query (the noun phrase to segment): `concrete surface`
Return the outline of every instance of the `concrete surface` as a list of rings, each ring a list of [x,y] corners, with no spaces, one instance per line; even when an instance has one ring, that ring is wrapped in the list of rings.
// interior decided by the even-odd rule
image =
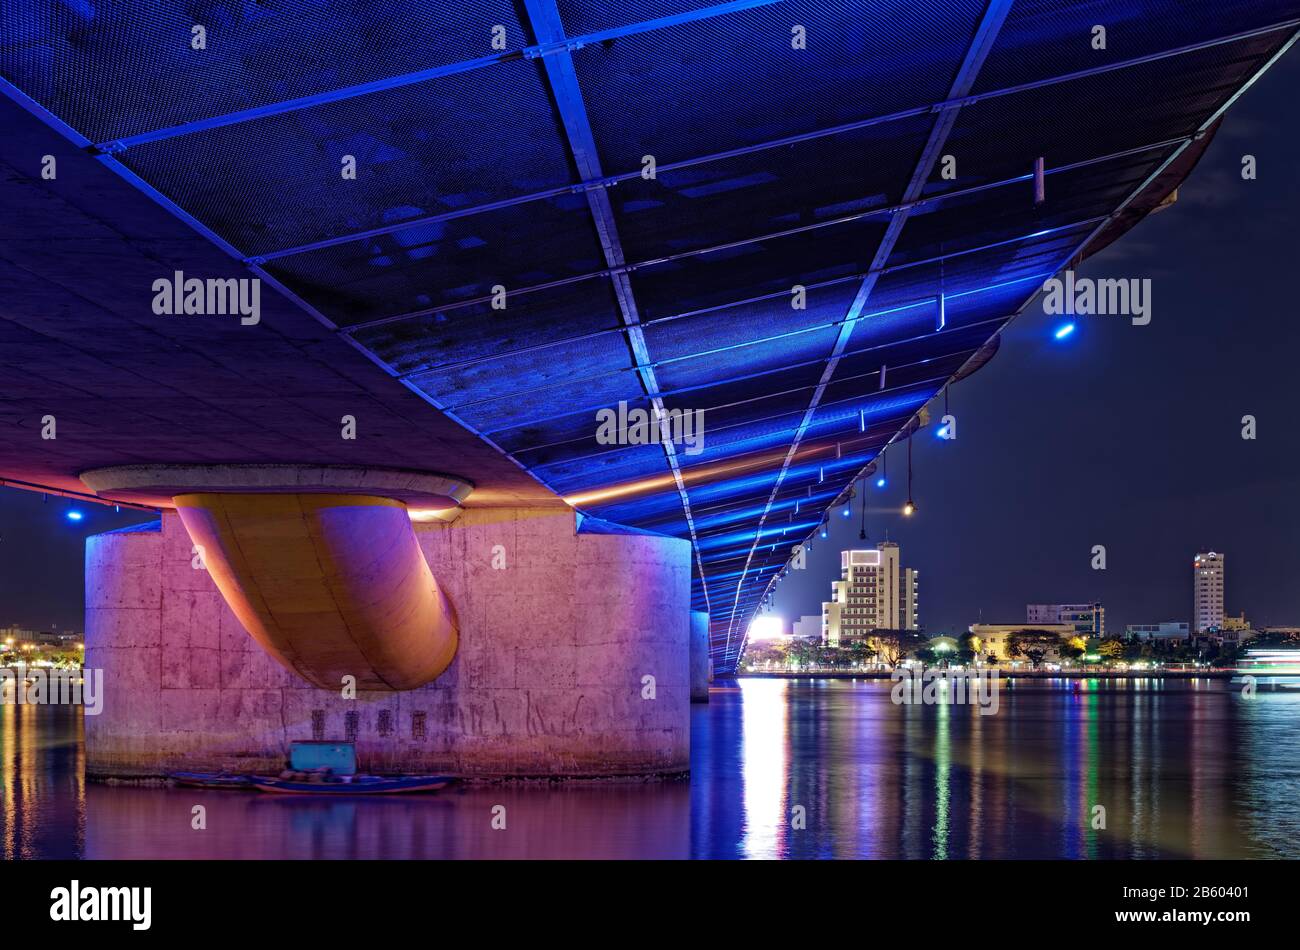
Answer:
[[[428,686],[405,692],[360,691],[353,700],[313,687],[275,662],[245,631],[205,571],[192,569],[192,543],[175,512],[165,512],[156,530],[132,529],[91,537],[86,550],[87,666],[104,670],[104,712],[86,720],[86,767],[89,777],[156,776],[175,769],[281,770],[291,739],[355,739],[362,768],[380,772],[449,772],[477,778],[541,776],[587,777],[680,774],[689,770],[690,547],[687,541],[644,534],[577,532],[572,510],[517,508],[466,510],[454,524],[415,524],[418,540],[458,619],[461,645],[446,672]]]
[[[433,509],[454,507],[469,498],[474,486],[466,479],[446,474],[368,466],[268,464],[227,464],[174,464],[110,466],[81,472],[79,478],[90,490],[101,497],[162,508],[171,507],[175,495],[199,492],[243,493],[316,493],[363,494],[395,499],[414,507]]]
[[[690,643],[691,703],[707,703],[709,699],[709,685],[712,679],[712,667],[709,650],[709,613],[704,611],[692,611],[690,619]]]

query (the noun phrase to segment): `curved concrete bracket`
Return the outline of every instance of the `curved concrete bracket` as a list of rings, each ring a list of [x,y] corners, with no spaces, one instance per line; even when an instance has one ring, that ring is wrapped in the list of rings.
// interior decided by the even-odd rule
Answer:
[[[359,690],[408,690],[429,683],[446,669],[456,652],[458,632],[454,616],[421,551],[404,504],[388,498],[351,494],[243,494],[199,493],[174,496],[173,502],[192,541],[200,546],[210,577],[245,628],[272,656],[319,688],[339,690],[352,675]]]

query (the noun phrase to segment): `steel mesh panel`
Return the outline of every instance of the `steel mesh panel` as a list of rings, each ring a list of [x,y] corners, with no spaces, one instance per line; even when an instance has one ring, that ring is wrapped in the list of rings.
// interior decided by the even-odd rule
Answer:
[[[689,493],[693,507],[697,505],[704,506],[715,503],[720,503],[727,499],[745,497],[751,494],[768,494],[776,482],[777,474],[774,466],[773,470],[747,474],[737,477],[721,479],[704,484],[690,484]]]
[[[608,2],[604,0],[557,0],[557,6],[567,35],[571,37],[705,9],[719,4],[722,0],[647,0]]]
[[[656,370],[661,391],[675,391],[706,386],[713,382],[749,374],[763,374],[749,384],[759,387],[768,385],[775,370],[811,361],[822,362],[828,357],[839,331],[832,327],[817,330],[765,343],[750,345],[662,365]],[[803,374],[820,372],[816,365],[802,369]]]
[[[630,260],[645,260],[825,222],[898,204],[934,122],[926,116],[887,123],[725,159],[659,172],[653,180],[638,178],[622,182],[610,192],[626,257]]]
[[[491,296],[495,284],[507,288],[507,308],[524,295],[513,293],[519,289],[596,272],[605,266],[585,199],[575,195],[499,210],[272,260],[267,270],[331,319],[344,326]]]
[[[680,497],[675,490],[630,496],[586,506],[586,510],[596,513],[601,517],[620,524],[632,524],[652,530],[663,530],[659,525],[684,525]]]
[[[620,451],[619,444],[599,444],[595,439],[599,424],[596,414],[607,408],[618,413],[620,401],[626,403],[629,411],[637,409],[649,411],[651,406],[649,399],[640,394],[614,390],[615,399],[592,403],[589,399],[579,409],[577,400],[569,407],[574,411],[553,415],[542,419],[518,421],[505,420],[506,425],[492,432],[493,439],[513,454],[519,456],[538,450],[546,450],[546,460],[603,454]],[[626,382],[627,377],[623,376],[620,383]]]
[[[1055,270],[1098,224],[1090,218],[1074,226],[1058,229],[1039,237],[1007,242],[994,247],[941,260],[909,265],[888,273],[882,278],[881,299],[889,296],[902,300],[932,301],[943,290],[949,322],[954,308],[970,296],[983,294],[1010,283]]]
[[[661,164],[717,152],[915,107],[944,98],[985,5],[977,0],[924,3],[901,0],[872,3],[834,0],[782,3],[587,46],[573,56],[606,173],[639,169],[644,155],[652,153]],[[807,49],[792,49],[793,25],[806,27]]]
[[[797,426],[802,417],[802,412],[792,412],[747,423],[735,423],[715,426],[709,423],[707,412],[703,451],[690,459],[692,464],[702,464],[713,461],[719,461],[743,454],[767,452],[788,446],[792,440]]]
[[[873,295],[873,305],[892,299],[897,301],[923,299],[932,301],[941,290],[949,309],[957,302],[970,296],[985,293],[1036,272],[1035,268],[1045,265],[1052,270],[1098,223],[1090,218],[1082,222],[1037,236],[1003,242],[994,246],[963,253],[939,261],[929,260],[919,264],[909,264],[886,272],[877,285],[879,296]]]
[[[615,485],[642,478],[669,474],[666,455],[661,445],[646,445],[622,447],[617,451],[579,457],[568,461],[552,461],[537,465],[537,471],[552,484],[556,485],[562,492],[574,492]],[[670,496],[665,488],[664,498],[672,497],[679,508],[680,500],[674,489]],[[532,459],[528,452],[522,457]]]
[[[663,399],[666,405],[679,408],[702,409],[706,411],[706,420],[711,427],[729,425],[733,412],[744,412],[746,407],[757,401],[763,401],[764,418],[770,417],[771,411],[767,401],[790,392],[809,392],[819,379],[824,368],[822,362],[823,352],[817,362],[786,369],[778,369],[762,374],[666,394]]]
[[[493,54],[490,27],[503,24],[511,49],[528,41],[508,0],[479,0],[473,4],[403,0],[378,4],[349,0],[260,0],[256,3],[185,4],[163,0],[107,0],[93,4],[16,0],[0,7],[0,73],[90,139],[99,142]],[[198,23],[207,29],[207,49],[191,49],[191,28]]]
[[[1172,149],[1161,149],[1047,176],[1045,184],[1047,201],[1035,207],[1031,184],[1009,186],[941,200],[912,212],[890,258],[888,267],[935,258],[1032,235],[1040,235],[1113,212],[1147,177],[1158,169]],[[963,254],[945,261],[945,269],[959,272],[981,267],[981,261],[971,262],[972,255]]]
[[[1262,27],[1300,16],[1300,5],[1293,0],[1099,0],[1082,3],[1065,0],[1016,0],[978,77],[976,91],[1002,88],[1113,63]],[[1093,48],[1093,26],[1106,27],[1106,48]]]
[[[874,346],[882,346],[894,341],[932,332],[935,328],[935,317],[936,307],[933,302],[927,301],[919,304],[868,314],[859,319],[855,325],[850,338],[849,349],[855,349]],[[869,309],[874,310],[877,305],[874,296],[869,302]]]
[[[1059,268],[1096,225],[1086,224],[1056,232],[1049,236],[1024,240],[938,262],[909,266],[880,276],[868,304],[868,315],[859,321],[849,348],[872,345],[877,336],[872,328],[879,315],[904,314],[917,319],[920,332],[936,329],[938,322],[938,293],[944,291],[945,325],[950,328],[963,322],[963,314],[990,298],[1009,293],[1011,298],[1025,299],[1030,290],[1029,283],[1044,280]]]
[[[1006,318],[1028,298],[1038,285],[1021,285],[994,296],[986,297],[982,304],[968,307],[961,316],[965,326],[949,327],[940,335],[929,333],[881,347],[854,347],[854,340],[837,366],[835,381],[842,383],[854,378],[864,398],[871,399],[877,394],[887,398],[888,391],[881,393],[879,389],[879,369],[882,364],[888,367],[886,375],[887,390],[892,389],[899,380],[895,370],[946,354],[976,349],[987,341],[1001,326],[1001,320]],[[868,426],[874,425],[867,415]]]
[[[538,426],[538,439],[544,438],[545,426],[553,421],[574,414],[585,415],[589,421],[589,430],[593,438],[597,427],[596,412],[622,401],[632,402],[643,394],[639,376],[632,370],[610,371],[589,377],[581,376],[533,391],[505,392],[498,396],[456,409],[458,415],[488,435],[524,426]]]
[[[610,395],[614,402],[643,394],[637,376],[631,371],[632,355],[621,336],[607,335],[576,344],[512,353],[498,360],[433,369],[415,379],[420,387],[481,429],[489,430],[519,424],[526,420],[577,411],[586,406],[600,407]]]
[[[647,267],[632,274],[632,284],[644,320],[722,306],[769,294],[790,294],[794,284],[808,286],[865,272],[869,267],[886,225],[875,220],[861,221],[765,241],[761,243]]]
[[[859,428],[861,417],[865,414],[868,427],[887,427],[891,424],[901,424],[929,399],[934,390],[924,387],[909,388],[901,385],[884,392],[869,392],[858,379],[833,383],[809,424],[808,431],[813,438],[824,437],[838,433],[850,435]],[[837,379],[843,376],[837,371]]]
[[[714,428],[719,428],[775,418],[787,413],[806,409],[810,400],[812,388],[821,373],[815,368],[803,368],[772,375],[764,381],[747,384],[731,384],[664,398],[665,405],[671,408],[689,409],[705,408],[706,433]]]
[[[569,158],[536,63],[518,61],[176,138],[134,146],[121,156],[124,164],[247,255],[258,255],[555,188],[572,181]],[[342,177],[344,155],[356,159],[356,179]],[[390,239],[399,245],[411,232],[396,232]]]
[[[1032,173],[1034,158],[1042,156],[1049,167],[1057,167],[1191,134],[1255,71],[1277,43],[1274,37],[1239,42],[1089,77],[976,102],[961,109],[945,150],[956,157],[958,180],[945,184],[955,188]],[[1123,108],[1123,121],[1116,121],[1116,111]]]
[[[954,351],[946,347],[922,362],[888,367],[887,386],[890,394],[910,390],[928,393],[927,398],[942,387],[944,381],[959,369],[974,351]],[[835,375],[824,394],[822,408],[830,408],[841,402],[854,402],[853,411],[857,411],[856,402],[862,398],[864,388],[870,389],[878,378],[880,360],[871,354],[843,359],[837,367]]]
[[[807,288],[804,309],[794,309],[794,299],[788,288],[777,297],[745,303],[646,325],[644,335],[652,356],[660,362],[713,350],[741,345],[752,341],[829,325],[843,318],[856,289],[853,282],[846,281],[832,286]],[[802,345],[797,335],[790,342],[795,346]]]
[[[524,348],[545,348],[542,353],[556,351],[572,338],[605,330],[618,339],[622,321],[609,281],[589,280],[509,298],[506,310],[493,310],[490,301],[357,330],[352,336],[401,374],[416,373],[452,363],[496,359]]]

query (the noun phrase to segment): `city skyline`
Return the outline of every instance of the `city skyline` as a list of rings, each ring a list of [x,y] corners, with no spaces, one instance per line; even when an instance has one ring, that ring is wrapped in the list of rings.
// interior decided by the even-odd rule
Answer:
[[[1003,331],[1001,350],[983,370],[951,387],[949,409],[958,421],[956,440],[936,439],[937,420],[913,436],[914,516],[904,518],[906,447],[889,448],[889,485],[867,487],[869,543],[888,537],[901,543],[926,582],[922,623],[930,629],[962,629],[975,620],[1017,620],[1027,603],[1103,602],[1109,627],[1193,618],[1190,566],[1197,552],[1227,551],[1234,565],[1225,611],[1269,626],[1300,623],[1300,606],[1291,579],[1300,574],[1300,549],[1293,543],[1300,521],[1293,481],[1300,455],[1289,413],[1291,352],[1300,346],[1300,326],[1279,316],[1290,309],[1294,225],[1285,209],[1300,204],[1300,181],[1289,170],[1300,165],[1300,132],[1271,118],[1288,110],[1300,77],[1300,61],[1289,56],[1242,97],[1171,209],[1151,216],[1124,240],[1100,253],[1078,270],[1084,274],[1139,273],[1153,275],[1153,319],[1144,327],[1111,317],[1077,317],[1073,334],[1053,339],[1062,319],[1033,304]],[[859,501],[855,498],[850,519],[831,514],[826,541],[815,536],[803,571],[790,571],[773,592],[776,611],[789,619],[817,612],[842,550],[859,545]],[[1241,179],[1242,155],[1258,151],[1263,128],[1270,134],[1267,183]],[[1091,549],[1106,545],[1107,570],[1091,570]],[[1242,439],[1243,415],[1258,421],[1254,440]]]

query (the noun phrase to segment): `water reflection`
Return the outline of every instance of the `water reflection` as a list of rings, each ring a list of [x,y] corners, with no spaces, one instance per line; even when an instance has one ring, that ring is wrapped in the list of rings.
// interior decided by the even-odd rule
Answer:
[[[689,784],[473,786],[431,796],[344,801],[84,784],[81,711],[56,707],[0,706],[0,843],[5,857],[172,858],[909,858],[928,859],[1013,858],[1300,857],[1300,815],[1293,807],[1300,785],[1300,694],[1264,693],[1245,701],[1221,681],[1023,681],[1003,691],[998,714],[981,717],[973,706],[892,705],[887,680],[745,680],[692,710],[692,780]],[[499,832],[490,825],[494,805],[506,806],[507,828]],[[206,808],[206,831],[191,828],[194,805]]]

